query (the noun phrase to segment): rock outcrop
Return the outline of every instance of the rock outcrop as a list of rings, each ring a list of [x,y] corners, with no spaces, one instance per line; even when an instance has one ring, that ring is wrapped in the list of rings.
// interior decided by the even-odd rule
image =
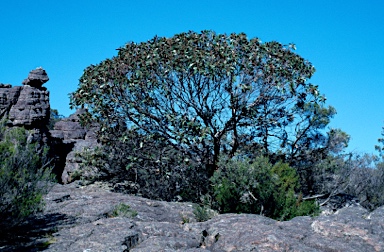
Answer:
[[[23,127],[29,130],[29,140],[34,142],[41,146],[49,143],[49,133],[47,127],[50,117],[50,113],[49,92],[42,86],[48,79],[46,72],[40,68],[31,71],[23,86],[17,86],[13,87],[9,84],[0,84],[0,120],[5,120],[7,127]]]
[[[0,118],[7,118],[7,124],[10,126],[22,126],[31,129],[40,129],[45,128],[48,123],[50,114],[49,92],[42,86],[49,79],[44,69],[38,68],[30,72],[28,77],[23,82],[24,86],[19,86],[13,87],[9,84],[0,84]]]
[[[80,110],[71,116],[56,123],[53,130],[49,132],[47,127],[50,119],[50,111],[49,92],[42,85],[47,82],[49,78],[45,70],[40,67],[31,71],[26,79],[22,82],[24,86],[17,86],[13,87],[9,84],[0,84],[0,119],[6,120],[7,127],[24,127],[30,131],[30,140],[36,142],[43,144],[49,144],[53,153],[55,153],[56,159],[54,172],[62,183],[67,183],[72,181],[71,177],[74,172],[78,171],[81,159],[76,156],[76,152],[83,150],[85,148],[92,148],[97,143],[94,134],[94,128],[86,129],[80,126],[78,115],[84,111]]]
[[[73,181],[81,169],[82,158],[77,155],[78,153],[87,149],[90,150],[98,146],[95,132],[97,129],[97,125],[94,125],[87,129],[82,126],[79,121],[79,116],[86,111],[79,109],[72,115],[59,121],[54,125],[54,129],[50,131],[52,138],[56,144],[52,147],[56,150],[56,153],[60,153],[60,160],[58,166],[63,167],[60,171],[60,182],[65,184]]]
[[[30,251],[45,246],[45,251],[129,251],[133,252],[166,251],[303,251],[384,251],[384,206],[370,213],[366,210],[358,206],[344,208],[329,216],[309,217],[297,217],[289,221],[280,222],[259,215],[245,214],[227,214],[219,215],[205,222],[196,222],[191,203],[181,203],[156,201],[134,196],[110,192],[96,185],[81,187],[74,183],[66,185],[55,185],[46,198],[47,205],[44,214],[32,220],[16,235],[25,243],[19,244],[15,241],[11,244],[0,244],[1,251]],[[113,215],[114,208],[121,203],[130,206],[131,215]]]

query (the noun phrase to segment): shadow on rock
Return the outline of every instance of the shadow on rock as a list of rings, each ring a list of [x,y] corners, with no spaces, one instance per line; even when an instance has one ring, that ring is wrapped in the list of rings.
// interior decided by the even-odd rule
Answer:
[[[0,232],[0,250],[4,252],[13,251],[41,251],[46,249],[50,244],[55,242],[54,233],[58,231],[59,227],[68,226],[75,224],[76,220],[74,217],[68,216],[64,214],[54,213],[53,214],[39,215],[31,217],[24,223],[5,232]]]

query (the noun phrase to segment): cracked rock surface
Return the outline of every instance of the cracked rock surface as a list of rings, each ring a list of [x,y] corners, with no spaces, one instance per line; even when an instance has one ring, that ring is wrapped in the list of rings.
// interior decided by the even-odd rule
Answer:
[[[355,206],[342,209],[332,215],[315,217],[296,217],[290,221],[280,222],[259,215],[245,214],[227,214],[219,215],[205,222],[196,222],[194,217],[192,204],[188,203],[166,202],[151,200],[134,196],[111,192],[99,184],[83,187],[73,183],[65,185],[55,185],[46,197],[46,207],[44,213],[30,220],[24,227],[22,232],[15,235],[22,240],[14,240],[7,243],[0,243],[0,251],[130,251],[135,252],[144,251],[289,251],[384,251],[384,206],[370,213],[361,207]],[[115,216],[111,214],[114,208],[121,203],[129,206],[130,216]]]

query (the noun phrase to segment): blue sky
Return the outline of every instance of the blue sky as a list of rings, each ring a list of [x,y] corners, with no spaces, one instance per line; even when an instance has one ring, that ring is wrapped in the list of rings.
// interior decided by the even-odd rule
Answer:
[[[0,2],[0,82],[19,86],[27,76],[29,71],[41,65],[47,72],[51,80],[44,85],[49,89],[51,106],[67,117],[70,113],[68,93],[75,91],[80,77],[84,69],[91,64],[95,64],[118,53],[115,49],[130,41],[139,42],[147,41],[156,35],[169,37],[177,33],[189,31],[213,30],[219,33],[245,32],[249,38],[257,37],[264,41],[276,40],[284,44],[295,43],[299,54],[313,63],[317,70],[310,82],[319,85],[319,90],[328,97],[327,104],[335,107],[338,112],[330,126],[334,128],[341,128],[352,137],[348,151],[374,153],[374,146],[380,136],[384,122],[384,1],[378,0],[356,1],[327,0],[319,1],[246,1],[242,0],[234,1],[221,0],[207,1],[122,1],[75,0],[59,1],[38,0],[32,1],[13,0]]]

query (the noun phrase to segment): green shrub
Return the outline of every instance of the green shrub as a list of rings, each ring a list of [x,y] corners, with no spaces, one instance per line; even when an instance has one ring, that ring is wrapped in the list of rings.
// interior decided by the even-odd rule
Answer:
[[[119,204],[115,206],[113,210],[107,215],[112,218],[120,216],[121,217],[127,217],[132,218],[137,216],[137,211],[133,210],[132,210],[130,206],[124,203],[119,203]]]
[[[259,157],[253,160],[240,157],[235,157],[232,159],[221,159],[219,163],[219,168],[215,173],[211,179],[213,186],[213,194],[218,208],[221,212],[250,213],[262,214],[275,219],[283,220],[287,220],[300,215],[311,215],[317,213],[318,207],[315,202],[302,202],[301,197],[297,197],[294,192],[299,188],[298,177],[294,169],[283,163],[279,163],[272,165],[267,158]]]
[[[219,210],[224,213],[231,212],[260,213],[265,206],[265,203],[269,202],[272,198],[273,193],[272,178],[268,169],[270,165],[267,159],[259,158],[252,164],[249,160],[221,159],[219,163],[219,168],[215,173],[211,179],[213,185],[214,197],[219,207]]]
[[[282,220],[288,220],[293,218],[297,216],[310,215],[317,215],[319,212],[319,208],[315,200],[302,201],[302,194],[300,194],[297,197],[295,193],[299,188],[299,178],[294,168],[290,167],[288,164],[279,162],[274,165],[271,169],[272,176],[276,177],[274,181],[275,185],[275,191],[274,195],[275,205],[274,210],[270,217]]]
[[[197,222],[203,222],[208,220],[214,217],[217,213],[209,207],[207,206],[194,205],[193,209],[193,213]]]
[[[43,205],[43,196],[48,190],[52,180],[51,172],[51,167],[48,167],[47,155],[48,149],[35,143],[30,143],[27,141],[28,131],[23,128],[18,128],[6,129],[3,122],[0,125],[0,212],[1,216],[0,223],[0,232],[8,229],[22,222],[27,217],[42,209]]]

